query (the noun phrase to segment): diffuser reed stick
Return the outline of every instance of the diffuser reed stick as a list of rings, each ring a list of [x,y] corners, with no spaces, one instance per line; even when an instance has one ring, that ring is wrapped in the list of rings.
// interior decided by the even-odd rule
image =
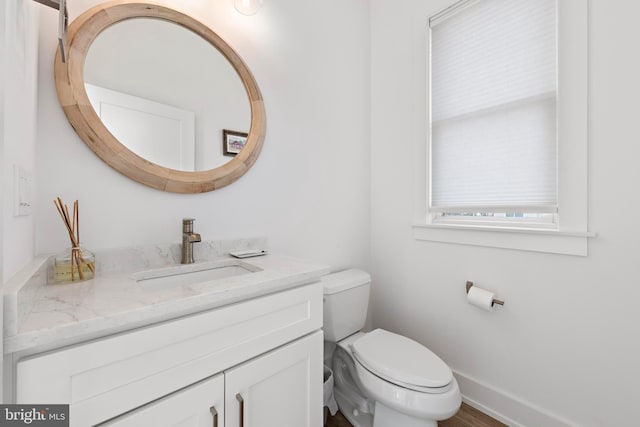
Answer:
[[[60,197],[53,201],[67,231],[71,242],[70,273],[70,277],[71,281],[76,281],[76,271],[79,280],[84,280],[87,271],[83,271],[86,266],[92,277],[95,271],[95,267],[92,260],[85,260],[84,254],[80,246],[79,204],[77,200],[74,202],[72,215],[69,214],[68,206],[63,203]],[[57,277],[58,272],[55,273]]]

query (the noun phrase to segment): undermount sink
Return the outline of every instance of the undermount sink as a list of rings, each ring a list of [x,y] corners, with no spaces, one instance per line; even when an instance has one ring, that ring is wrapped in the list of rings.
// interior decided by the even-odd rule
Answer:
[[[253,273],[261,269],[245,263],[232,260],[225,261],[209,262],[176,266],[154,270],[145,271],[134,274],[133,278],[142,289],[153,290],[158,290],[167,289],[179,286],[191,285],[209,282],[241,275]]]

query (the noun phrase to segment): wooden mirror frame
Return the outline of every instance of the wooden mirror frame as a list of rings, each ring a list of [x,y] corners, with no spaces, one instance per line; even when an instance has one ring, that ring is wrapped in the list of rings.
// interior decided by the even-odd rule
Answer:
[[[127,177],[145,185],[161,190],[179,193],[201,193],[221,188],[234,182],[247,172],[255,162],[262,148],[266,130],[266,116],[263,99],[257,84],[249,69],[240,57],[227,43],[208,27],[191,17],[167,7],[144,1],[114,1],[93,7],[75,19],[68,29],[68,54],[66,63],[62,62],[60,50],[56,51],[54,74],[59,101],[70,123],[78,135],[93,152],[110,166]],[[153,18],[167,21],[183,26],[206,40],[228,60],[239,75],[249,98],[251,114],[251,126],[245,146],[235,157],[225,164],[210,170],[193,172],[170,169],[148,161],[132,152],[110,133],[93,109],[86,92],[84,78],[84,63],[87,52],[94,40],[103,30],[120,21],[139,17]]]

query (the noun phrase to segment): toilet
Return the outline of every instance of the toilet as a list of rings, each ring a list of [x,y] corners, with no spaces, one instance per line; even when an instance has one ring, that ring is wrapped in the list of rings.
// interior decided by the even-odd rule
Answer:
[[[364,327],[368,305],[370,281],[370,275],[360,270],[351,269],[324,276],[321,280],[324,288],[323,325],[325,344],[325,360],[330,358],[334,376],[334,394],[341,412],[356,427],[437,427],[437,421],[449,418],[457,412],[461,404],[460,390],[451,370],[438,356],[422,345],[406,337],[381,329],[366,333],[359,331]]]

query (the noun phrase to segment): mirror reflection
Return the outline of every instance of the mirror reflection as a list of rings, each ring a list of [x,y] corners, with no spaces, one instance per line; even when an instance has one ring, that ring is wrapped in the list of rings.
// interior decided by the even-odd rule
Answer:
[[[133,152],[151,162],[168,168],[186,171],[201,171],[214,169],[231,160],[237,151],[230,152],[223,147],[223,131],[248,133],[251,123],[251,106],[241,79],[226,58],[213,46],[192,31],[171,22],[148,18],[136,18],[118,22],[100,33],[89,48],[84,67],[85,88],[95,111],[107,128],[119,141]]]

